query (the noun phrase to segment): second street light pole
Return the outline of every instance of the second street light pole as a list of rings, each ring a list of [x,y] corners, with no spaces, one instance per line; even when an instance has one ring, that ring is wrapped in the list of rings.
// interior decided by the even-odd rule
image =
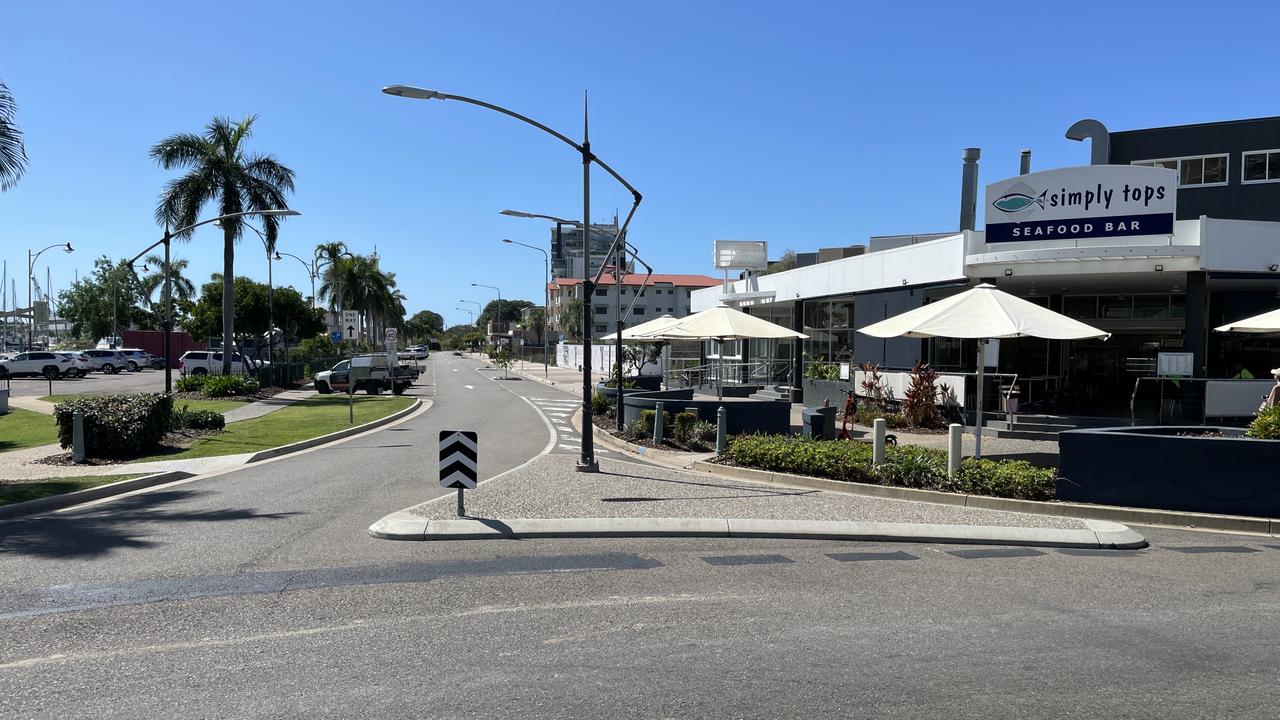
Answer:
[[[549,261],[549,256],[545,249],[508,239],[502,239],[503,243],[518,245],[541,252],[544,256],[544,298],[543,321],[540,333],[542,337],[544,368],[544,377],[549,377],[547,334],[547,315],[549,311],[549,286],[550,282]]]

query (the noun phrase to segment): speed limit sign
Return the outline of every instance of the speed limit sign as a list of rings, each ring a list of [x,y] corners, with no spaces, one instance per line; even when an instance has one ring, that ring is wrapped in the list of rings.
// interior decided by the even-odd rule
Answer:
[[[384,335],[385,342],[390,343],[395,343],[398,339],[398,332],[397,328],[386,328]]]

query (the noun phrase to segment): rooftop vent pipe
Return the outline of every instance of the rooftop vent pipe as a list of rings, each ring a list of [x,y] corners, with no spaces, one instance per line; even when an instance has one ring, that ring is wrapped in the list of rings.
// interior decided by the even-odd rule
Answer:
[[[1019,175],[1025,175],[1031,172],[1031,149],[1024,149],[1020,151],[1020,168]]]
[[[980,148],[964,148],[963,153],[962,182],[960,220],[960,230],[974,230],[976,225],[976,208],[978,189],[978,167],[977,162],[980,157]]]
[[[1084,119],[1073,124],[1065,133],[1065,138],[1080,141],[1091,139],[1091,165],[1102,165],[1109,164],[1109,132],[1101,122],[1093,119]]]

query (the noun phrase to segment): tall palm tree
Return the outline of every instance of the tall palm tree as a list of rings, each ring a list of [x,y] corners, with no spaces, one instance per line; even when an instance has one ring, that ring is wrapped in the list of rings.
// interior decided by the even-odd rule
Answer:
[[[155,269],[141,279],[141,291],[144,299],[158,316],[162,315],[163,307],[156,311],[154,297],[157,290],[162,290],[165,279],[165,272],[164,261],[160,255],[152,254],[145,258],[146,265]],[[189,262],[185,259],[172,259],[168,270],[172,297],[184,301],[191,300],[195,295],[195,286],[182,272],[187,269]]]
[[[184,227],[197,222],[199,212],[206,203],[217,202],[219,216],[241,212],[287,208],[285,194],[294,191],[294,172],[269,155],[247,153],[243,145],[251,133],[256,116],[249,116],[237,123],[228,118],[216,117],[207,125],[203,134],[180,133],[166,138],[152,148],[150,155],[164,169],[180,168],[189,169],[186,175],[170,181],[161,196],[155,213],[157,222],[175,227]],[[243,218],[232,218],[221,223],[224,235],[223,306],[223,374],[230,374],[234,333],[234,247],[242,232]],[[268,244],[275,244],[280,217],[266,216],[261,218]]]
[[[317,292],[319,300],[327,302],[331,311],[340,311],[340,301],[342,293],[340,285],[341,273],[339,266],[339,261],[353,256],[342,241],[318,244],[315,249],[315,261],[317,268],[322,268],[320,275],[322,283]]]
[[[5,191],[13,187],[24,173],[27,160],[21,130],[17,127],[15,119],[16,111],[16,102],[5,84],[0,81],[0,191]]]
[[[582,326],[583,300],[579,298],[572,298],[565,303],[559,314],[559,324],[561,329],[569,339],[582,339]]]

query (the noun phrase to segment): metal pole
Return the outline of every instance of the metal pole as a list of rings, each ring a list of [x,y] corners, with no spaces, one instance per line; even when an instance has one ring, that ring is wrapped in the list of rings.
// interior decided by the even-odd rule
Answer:
[[[977,359],[975,405],[975,458],[981,458],[981,445],[983,421],[982,417],[983,407],[983,394],[985,355],[986,339],[980,339],[977,343]]]
[[[456,513],[457,517],[465,517],[466,515],[464,501],[464,492],[463,488],[459,486],[457,489],[457,509]]]
[[[164,302],[165,306],[164,331],[165,379],[165,394],[172,393],[172,345],[171,341],[172,329],[172,317],[170,255],[171,236],[167,224],[164,239]]]
[[[274,382],[275,376],[274,337],[273,290],[273,254],[268,247],[269,290],[268,294],[269,306],[269,320],[268,324],[269,350],[269,361],[272,367],[271,372],[271,376]]]
[[[590,169],[593,156],[590,151],[589,132],[586,102],[584,97],[584,138],[581,147],[583,170],[583,288],[584,298],[582,314],[583,332],[583,414],[582,441],[579,460],[575,469],[582,472],[598,472],[599,468],[594,455],[593,441],[592,386],[591,370],[592,364],[592,332],[594,328],[593,309],[594,282],[591,270],[590,223]]]
[[[549,303],[550,292],[549,287],[550,283],[549,256],[544,249],[544,272],[545,276],[544,287],[544,320],[542,330],[543,347],[544,369],[544,379],[549,377],[548,339],[547,337],[549,326],[549,322],[548,318],[550,310]]]
[[[27,275],[28,281],[28,311],[30,318],[30,322],[28,328],[28,338],[27,349],[31,351],[33,344],[33,336],[35,316],[32,299],[32,283],[33,261],[30,248],[27,253],[29,258]]]
[[[625,245],[618,241],[616,251],[613,259],[614,263],[616,296],[615,321],[616,334],[615,343],[615,363],[617,378],[616,417],[616,429],[621,432],[624,428],[623,360],[622,345],[622,333],[624,326],[624,320],[622,315],[623,301],[622,297],[623,291],[622,275],[625,263]]]

